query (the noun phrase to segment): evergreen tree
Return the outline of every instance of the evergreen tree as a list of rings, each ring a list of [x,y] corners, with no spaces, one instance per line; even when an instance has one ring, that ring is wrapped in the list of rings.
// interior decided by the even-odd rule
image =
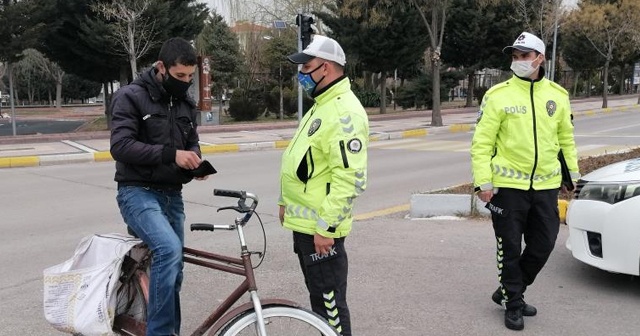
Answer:
[[[202,30],[198,36],[196,41],[196,45],[199,53],[203,55],[210,56],[211,64],[211,69],[210,73],[213,93],[214,91],[217,97],[222,98],[223,90],[233,86],[233,81],[242,61],[238,39],[225,22],[222,16],[212,11],[206,21]]]
[[[514,21],[510,13],[515,12],[511,0],[504,0],[483,6],[476,0],[454,0],[448,14],[442,51],[442,60],[451,66],[464,68],[468,81],[466,106],[472,106],[473,93],[474,87],[475,71],[485,68],[492,68],[507,69],[510,63],[509,58],[502,53],[502,49],[513,41],[522,31],[522,25]]]
[[[634,42],[633,33],[631,32],[626,32],[621,38],[621,42],[618,48],[615,49],[613,53],[613,62],[618,68],[617,74],[618,76],[614,81],[616,84],[617,91],[620,95],[624,94],[624,80],[632,76],[634,63],[640,60],[640,43]],[[630,65],[630,71],[627,70],[629,65]],[[612,93],[617,93],[614,89]],[[636,35],[640,33],[636,31]]]
[[[272,78],[277,78],[277,102],[276,107],[280,119],[284,119],[284,87],[291,85],[291,80],[295,74],[296,67],[290,65],[285,56],[296,53],[296,35],[286,34],[279,34],[279,36],[271,37],[268,42],[264,45],[262,64],[264,68],[269,70]],[[268,108],[272,109],[274,108],[271,104],[267,104]],[[269,95],[269,99],[273,95]]]
[[[46,99],[54,86],[51,78],[38,65],[35,55],[29,52],[30,51],[34,50],[29,48],[21,60],[13,64],[13,72],[16,92],[15,99],[30,105],[34,105]]]
[[[364,2],[347,2],[338,0],[332,8],[334,15],[323,13],[316,13],[331,30],[334,35],[344,48],[350,50],[369,72],[381,73],[381,95],[380,113],[386,113],[386,81],[387,75],[396,69],[412,63],[423,55],[427,45],[427,40],[422,37],[427,33],[418,13],[410,9],[408,2],[400,1],[392,4],[387,1],[379,0]]]
[[[38,13],[43,13],[41,20],[47,27],[46,33],[42,36],[38,49],[50,59],[60,65],[66,73],[74,74],[89,80],[103,83],[105,94],[105,113],[110,121],[108,106],[111,98],[107,93],[107,83],[118,80],[125,85],[131,77],[128,57],[115,55],[113,51],[118,49],[117,42],[113,40],[108,25],[103,16],[93,9],[97,5],[111,0],[95,0],[90,2],[82,0],[29,0],[37,3]],[[206,5],[195,0],[152,0],[147,14],[153,19],[158,30],[156,36],[157,44],[139,59],[139,64],[149,64],[156,60],[162,42],[171,37],[182,37],[191,41],[202,28],[208,12]]]
[[[18,61],[22,58],[22,51],[36,45],[39,35],[44,27],[39,21],[41,12],[34,0],[24,0],[22,1],[3,1],[0,5],[0,47],[0,62],[14,63]]]
[[[63,83],[63,90],[65,99],[71,99],[84,101],[90,98],[97,97],[100,93],[102,84],[101,83],[88,80],[76,75],[70,74],[64,76]]]
[[[564,59],[567,64],[574,72],[574,79],[573,96],[577,96],[578,85],[581,79],[580,76],[586,74],[584,81],[586,81],[585,89],[585,93],[587,97],[591,96],[591,75],[595,70],[604,66],[605,58],[600,55],[589,41],[583,37],[581,33],[568,27],[565,31],[561,51]]]
[[[21,59],[23,50],[34,46],[43,26],[40,20],[38,7],[33,0],[14,1],[4,0],[0,5],[0,63],[5,63],[10,96],[10,99],[13,103],[15,94],[13,68],[15,63]],[[15,115],[11,115],[12,123],[13,135],[17,135],[15,119]]]
[[[42,48],[44,53],[59,64],[66,72],[75,74],[94,81],[105,82],[119,79],[124,83],[129,76],[127,58],[114,55],[113,51],[118,48],[115,41],[110,38],[108,24],[100,14],[93,10],[89,2],[81,0],[58,0],[54,2],[47,0],[34,0],[44,7],[48,7],[48,15],[44,21],[48,27],[47,32],[42,39]],[[158,42],[147,54],[140,59],[140,64],[149,64],[156,60],[161,43],[168,38],[178,36],[191,41],[201,30],[208,12],[206,5],[195,0],[182,1],[178,0],[154,0],[147,11],[149,16],[154,20],[157,31],[156,38]],[[109,2],[109,0],[95,0],[92,4]]]
[[[101,19],[97,13],[93,12],[89,3],[81,0],[58,0],[50,10],[45,22],[50,27],[42,39],[41,51],[51,59],[57,63],[68,73],[74,74],[98,82],[109,82],[119,79],[122,68],[127,66],[127,58],[114,56],[110,51],[116,47],[114,41],[109,39],[110,34],[106,23]],[[37,0],[44,4],[52,1],[44,0]],[[98,0],[98,2],[105,2],[105,0]]]

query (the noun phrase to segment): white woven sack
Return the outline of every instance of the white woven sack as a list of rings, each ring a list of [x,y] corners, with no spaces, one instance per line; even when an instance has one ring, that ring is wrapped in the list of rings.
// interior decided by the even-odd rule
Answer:
[[[101,235],[95,235],[84,237],[76,248],[73,257],[62,263],[48,268],[43,271],[44,279],[44,313],[47,320],[53,327],[60,331],[76,335],[93,336],[112,335],[112,327],[116,302],[115,290],[119,284],[119,276],[123,258],[133,246],[142,242],[130,236],[117,233]]]

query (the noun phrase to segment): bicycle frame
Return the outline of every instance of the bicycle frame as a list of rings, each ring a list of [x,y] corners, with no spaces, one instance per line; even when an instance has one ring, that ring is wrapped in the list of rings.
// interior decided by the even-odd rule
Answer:
[[[262,306],[267,306],[273,304],[282,304],[294,307],[299,307],[299,304],[292,301],[281,299],[268,299],[260,301],[256,295],[257,288],[251,261],[249,253],[242,254],[241,258],[236,258],[217,254],[185,247],[183,250],[184,256],[183,258],[184,262],[207,268],[213,269],[246,277],[243,282],[211,313],[191,335],[196,336],[204,335],[210,329],[212,329],[212,333],[218,330],[241,312],[249,310],[253,308],[256,312],[258,321],[263,321],[260,313]],[[145,324],[134,320],[125,316],[119,316],[118,324],[129,330],[134,331],[138,335],[144,335]],[[229,311],[232,306],[241,299],[243,295],[248,292],[251,294],[252,303],[246,303],[234,309]],[[141,279],[146,278],[146,273],[139,274]]]
[[[222,255],[187,247],[183,247],[183,262],[224,272],[243,276],[244,280],[202,323],[191,335],[200,336],[211,330],[209,335],[213,335],[235,317],[242,313],[253,309],[256,314],[259,335],[266,336],[264,321],[262,315],[262,307],[274,304],[280,304],[292,307],[300,307],[300,305],[290,300],[278,299],[271,299],[259,300],[257,293],[257,288],[251,260],[251,254],[248,250],[244,239],[243,226],[249,218],[245,216],[237,219],[235,225],[192,224],[192,231],[196,225],[207,226],[208,230],[218,229],[229,230],[236,230],[240,239],[241,251],[240,258]],[[145,335],[146,324],[126,316],[116,316],[117,324],[136,335]],[[148,296],[148,274],[139,270],[137,274],[142,283],[147,283],[147,287],[143,289],[145,300]],[[250,295],[251,301],[229,310],[247,291]]]

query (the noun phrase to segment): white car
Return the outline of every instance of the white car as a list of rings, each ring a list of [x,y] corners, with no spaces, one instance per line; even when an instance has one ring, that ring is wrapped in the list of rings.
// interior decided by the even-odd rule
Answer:
[[[575,193],[575,198],[571,202],[568,209],[566,222],[569,227],[569,237],[565,246],[570,250],[575,258],[589,265],[611,272],[628,274],[636,276],[640,274],[640,196],[640,158],[630,160],[612,164],[594,171],[584,176],[578,183]]]

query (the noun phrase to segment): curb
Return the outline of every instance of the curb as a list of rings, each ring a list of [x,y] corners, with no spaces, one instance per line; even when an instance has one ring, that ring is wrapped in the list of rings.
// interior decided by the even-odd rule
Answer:
[[[0,158],[0,168],[15,168],[24,167],[47,166],[60,164],[113,161],[110,152],[106,151],[96,151],[96,152],[65,154],[54,154],[35,156],[21,156]],[[423,137],[431,134],[467,132],[474,130],[476,126],[475,124],[452,124],[447,126],[420,128],[392,132],[380,133],[370,135],[370,141],[379,141],[409,138]],[[236,143],[213,145],[201,145],[201,150],[203,154],[212,154],[266,150],[286,148],[290,140],[277,140],[271,141],[247,143]],[[576,111],[572,112],[576,116],[594,116],[600,114],[606,114],[616,112],[623,112],[634,108],[636,105],[631,106],[624,106]],[[461,113],[468,112],[468,108],[457,111],[451,111],[454,113]],[[63,135],[54,135],[62,141],[66,140]],[[90,139],[95,137],[88,135],[84,137]],[[270,129],[265,125],[264,129]]]
[[[109,151],[95,151],[97,152],[66,154],[55,154],[35,156],[24,156],[0,158],[0,168],[15,168],[24,167],[47,166],[61,164],[76,163],[99,162],[114,161]],[[291,140],[277,140],[275,141],[270,141],[246,143],[236,143],[212,145],[201,145],[201,150],[202,154],[213,154],[281,149],[286,148]],[[424,128],[401,131],[375,134],[370,136],[370,141],[380,141],[407,138],[423,137],[431,133],[439,133],[430,131]],[[443,129],[472,129],[467,125],[452,125]]]
[[[400,208],[395,212],[409,211],[409,218],[428,218],[436,216],[450,216],[465,217],[469,215],[471,211],[471,204],[475,205],[477,213],[484,215],[490,215],[490,211],[484,208],[484,202],[480,201],[473,203],[471,198],[477,196],[466,194],[436,194],[420,193],[420,194],[411,194],[409,208]],[[558,206],[560,224],[566,224],[566,217],[569,201],[561,199],[558,199]]]
[[[558,206],[560,221],[561,224],[566,224],[566,216],[568,208],[569,202],[566,200],[558,200]]]

